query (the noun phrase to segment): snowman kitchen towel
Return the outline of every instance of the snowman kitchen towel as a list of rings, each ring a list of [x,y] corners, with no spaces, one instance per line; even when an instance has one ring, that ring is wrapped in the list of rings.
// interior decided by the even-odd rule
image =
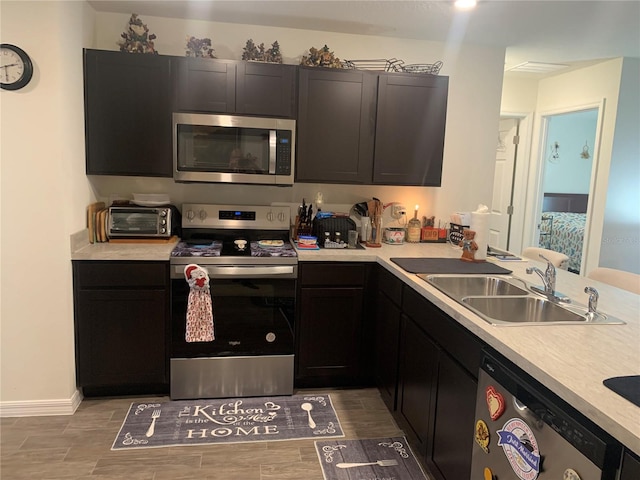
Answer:
[[[186,318],[186,331],[185,338],[187,342],[207,342],[214,341],[213,311],[209,285],[209,278],[206,270],[198,265],[194,264],[188,264],[184,270],[185,278],[190,288]]]

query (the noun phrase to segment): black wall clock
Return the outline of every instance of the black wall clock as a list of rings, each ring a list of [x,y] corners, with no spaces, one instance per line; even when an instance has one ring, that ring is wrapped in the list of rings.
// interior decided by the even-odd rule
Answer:
[[[7,90],[17,90],[22,88],[30,82],[33,74],[33,64],[28,54],[20,48],[14,45],[4,43],[0,45],[0,88]]]

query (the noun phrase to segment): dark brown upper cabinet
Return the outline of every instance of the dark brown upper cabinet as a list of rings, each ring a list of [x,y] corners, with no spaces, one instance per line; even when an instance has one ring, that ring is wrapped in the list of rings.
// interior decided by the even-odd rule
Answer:
[[[270,116],[284,118],[295,118],[297,101],[296,74],[297,67],[293,65],[270,64],[255,62],[238,62],[237,67],[236,90],[236,113],[240,114]]]
[[[195,58],[181,58],[176,60],[176,104],[179,111],[268,116],[269,117],[295,118],[296,86],[295,66],[288,65],[226,60]]]
[[[296,181],[305,182],[366,184],[371,182],[375,121],[376,77],[365,72],[356,70],[339,70],[310,67],[299,67],[299,90],[297,136],[297,160]]]
[[[375,139],[375,153],[373,165],[373,183],[392,185],[440,186],[441,182],[448,90],[448,77],[425,75],[399,74],[380,74],[378,80],[377,117]]]
[[[110,51],[84,50],[86,174],[105,175],[172,176],[171,129],[171,57],[158,55],[132,54]]]
[[[299,67],[299,94],[296,181],[304,182],[395,185],[440,186],[442,167],[448,88],[448,77],[419,74],[393,73]]]
[[[176,103],[178,111],[230,113],[234,113],[236,106],[236,61],[217,60],[201,58],[179,58],[176,62]]]

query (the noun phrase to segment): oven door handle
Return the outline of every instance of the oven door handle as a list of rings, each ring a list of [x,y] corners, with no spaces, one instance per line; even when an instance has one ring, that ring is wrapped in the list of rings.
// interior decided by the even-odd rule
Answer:
[[[294,275],[295,271],[295,267],[291,265],[248,266],[207,266],[199,265],[205,269],[210,277],[250,277],[259,276],[263,277],[268,276]],[[172,278],[177,278],[184,277],[184,266],[174,266]]]

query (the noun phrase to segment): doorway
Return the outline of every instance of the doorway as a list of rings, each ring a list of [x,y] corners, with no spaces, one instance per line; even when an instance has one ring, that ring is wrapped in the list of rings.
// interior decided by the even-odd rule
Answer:
[[[527,189],[527,180],[529,168],[531,128],[532,128],[532,113],[502,113],[499,124],[497,142],[490,224],[489,245],[498,249],[518,253],[522,250],[524,223],[526,219],[525,208]]]
[[[595,104],[586,106],[566,109],[562,111],[543,113],[540,117],[540,142],[532,171],[537,170],[537,175],[533,176],[536,187],[530,198],[532,208],[528,208],[526,224],[536,226],[524,237],[528,238],[528,246],[539,246],[563,253],[569,257],[569,270],[578,274],[585,271],[585,262],[589,245],[589,228],[596,168],[598,159],[599,135],[602,111],[601,105]]]

